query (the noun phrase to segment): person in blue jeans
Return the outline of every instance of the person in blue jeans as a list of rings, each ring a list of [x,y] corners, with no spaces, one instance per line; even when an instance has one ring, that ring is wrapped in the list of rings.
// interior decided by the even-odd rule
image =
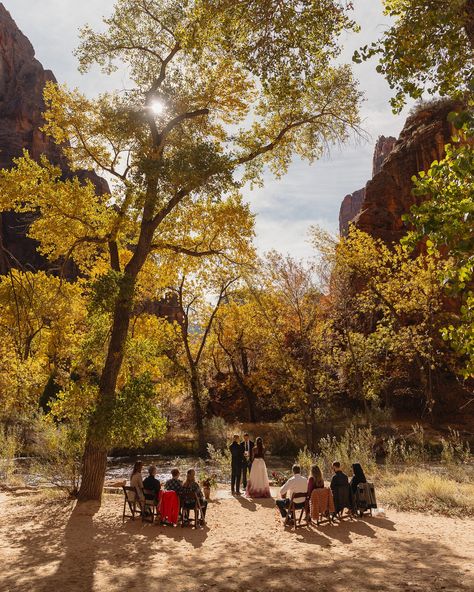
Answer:
[[[298,493],[304,493],[306,496],[308,485],[308,480],[301,475],[301,469],[299,465],[295,464],[292,468],[293,476],[289,479],[286,482],[280,489],[280,495],[282,499],[276,500],[276,504],[281,514],[282,518],[286,518],[289,505],[293,494]],[[296,503],[296,508],[304,507],[305,502]]]

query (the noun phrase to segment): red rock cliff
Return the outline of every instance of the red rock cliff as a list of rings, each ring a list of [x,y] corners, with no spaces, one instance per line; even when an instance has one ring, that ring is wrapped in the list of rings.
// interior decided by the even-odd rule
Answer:
[[[397,241],[407,232],[401,217],[417,202],[412,194],[412,176],[422,170],[427,170],[433,161],[444,157],[444,145],[450,141],[453,130],[447,119],[449,112],[461,106],[451,101],[442,101],[417,109],[407,120],[398,140],[395,143],[394,138],[380,138],[374,156],[374,176],[365,187],[358,211],[350,210],[347,206],[347,196],[342,203],[340,215],[340,228],[343,235],[347,230],[348,224],[351,220],[362,230],[389,243]],[[354,214],[351,219],[347,219],[348,214]]]
[[[366,187],[344,197],[341,205],[339,219],[340,234],[344,235],[348,232],[349,223],[356,219],[361,210],[365,195]],[[377,141],[374,152],[373,159],[373,176],[375,176],[381,169],[383,163],[392,150],[397,138],[380,136]]]
[[[52,71],[45,70],[36,58],[32,45],[19,29],[4,5],[0,3],[0,167],[4,168],[12,166],[12,159],[21,155],[24,149],[28,150],[31,156],[37,160],[44,153],[50,161],[61,166],[67,176],[71,175],[66,162],[58,146],[40,130],[43,124],[42,112],[44,111],[43,91],[46,81],[56,81]],[[31,219],[30,215],[2,212],[0,216],[0,273],[5,273],[10,266],[38,269],[46,267],[48,263],[37,253],[35,242],[25,236]],[[99,195],[108,192],[107,182],[90,171],[81,171],[76,174],[82,179],[90,179],[95,185]]]

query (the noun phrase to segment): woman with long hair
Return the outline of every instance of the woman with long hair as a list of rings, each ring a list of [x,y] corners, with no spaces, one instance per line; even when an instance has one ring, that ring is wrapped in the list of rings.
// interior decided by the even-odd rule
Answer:
[[[142,474],[142,470],[143,464],[141,461],[137,461],[134,465],[130,479],[130,486],[135,488],[136,491],[140,500],[144,499]]]
[[[264,459],[266,451],[261,436],[256,439],[255,445],[252,451],[252,464],[246,490],[246,496],[254,498],[271,498],[270,486],[268,476],[266,464]]]
[[[361,483],[366,483],[367,481],[363,469],[359,463],[354,463],[352,466],[353,476],[350,482],[351,490],[354,495],[357,491],[357,486]]]
[[[310,497],[313,490],[319,488],[324,488],[325,485],[321,470],[317,465],[313,465],[311,469],[311,476],[309,477],[307,493]]]
[[[206,519],[205,518],[207,507],[207,500],[205,499],[201,489],[195,478],[195,470],[190,468],[187,472],[186,479],[183,483],[180,491],[180,495],[184,495],[194,493],[198,496],[202,511],[202,520]],[[185,502],[185,507],[187,503],[191,509],[194,505],[194,501],[192,502]]]

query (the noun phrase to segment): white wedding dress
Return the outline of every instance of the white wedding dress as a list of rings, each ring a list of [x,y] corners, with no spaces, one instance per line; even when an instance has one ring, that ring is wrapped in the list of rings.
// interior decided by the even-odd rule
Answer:
[[[270,486],[268,476],[266,464],[264,458],[263,459],[264,453],[261,457],[257,452],[254,457],[251,468],[246,490],[246,496],[253,498],[271,498]]]

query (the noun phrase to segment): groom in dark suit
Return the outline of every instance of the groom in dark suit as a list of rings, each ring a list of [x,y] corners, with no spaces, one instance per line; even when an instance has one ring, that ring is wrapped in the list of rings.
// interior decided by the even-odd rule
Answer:
[[[240,445],[242,448],[243,459],[242,466],[242,484],[245,489],[247,485],[247,472],[250,473],[252,462],[252,451],[254,446],[254,442],[250,440],[249,434],[245,432],[243,441]]]
[[[237,493],[235,494],[240,495],[240,484],[242,468],[242,464],[244,460],[243,450],[239,441],[239,435],[234,435],[232,443],[229,448],[231,455],[231,490],[232,494]]]

